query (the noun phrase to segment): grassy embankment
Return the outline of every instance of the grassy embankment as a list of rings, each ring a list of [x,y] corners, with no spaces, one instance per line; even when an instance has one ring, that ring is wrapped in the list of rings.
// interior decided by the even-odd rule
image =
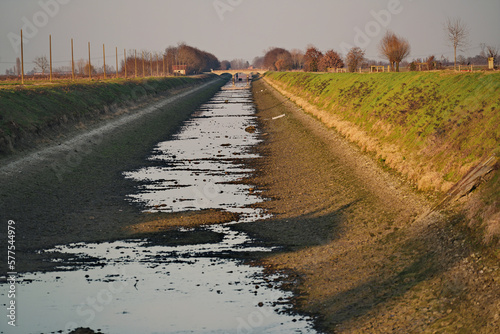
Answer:
[[[0,154],[7,154],[17,149],[23,140],[31,143],[45,132],[86,120],[92,119],[99,115],[112,115],[120,112],[123,107],[131,107],[150,97],[174,89],[202,82],[208,80],[212,76],[199,76],[197,77],[179,77],[136,79],[118,79],[106,81],[79,81],[74,83],[62,82],[58,84],[18,87],[0,89]]]
[[[419,190],[445,193],[471,169],[484,159],[500,152],[500,73],[481,73],[465,74],[429,72],[407,73],[381,73],[370,75],[342,74],[284,73],[274,72],[266,75],[266,80],[328,126],[334,128],[348,139],[358,144],[363,150],[374,153],[379,160],[410,180]],[[485,237],[489,242],[500,236],[500,173],[497,167],[490,180],[469,208],[471,219],[482,226]]]

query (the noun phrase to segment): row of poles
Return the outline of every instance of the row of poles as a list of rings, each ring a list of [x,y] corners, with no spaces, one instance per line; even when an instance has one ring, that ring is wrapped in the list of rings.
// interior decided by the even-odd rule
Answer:
[[[23,32],[21,28],[21,83],[24,84],[24,61],[23,38]],[[88,65],[89,79],[92,80],[91,52],[91,44],[92,43],[88,42]],[[50,50],[49,55],[50,59],[49,66],[50,69],[49,80],[52,81],[52,39],[50,34],[49,37],[49,48]],[[73,39],[71,39],[71,50],[72,76],[72,80],[75,80],[75,64],[74,60]],[[107,77],[106,68],[106,53],[105,46],[103,43],[103,69],[104,79],[108,78]],[[126,49],[124,49],[124,66],[125,78],[129,77],[128,76],[127,69],[127,58]],[[134,50],[134,59],[135,63],[134,69],[136,79],[138,75],[137,64],[137,52],[138,51]],[[116,46],[115,50],[116,58],[116,68],[115,75],[118,79],[118,49]],[[142,58],[143,76],[145,76],[145,63],[144,52],[142,52]],[[157,76],[159,76],[159,58],[156,54],[156,67]],[[150,69],[152,77],[153,75],[153,56],[151,52],[150,60],[151,64]],[[163,56],[163,75],[165,75],[165,56]]]

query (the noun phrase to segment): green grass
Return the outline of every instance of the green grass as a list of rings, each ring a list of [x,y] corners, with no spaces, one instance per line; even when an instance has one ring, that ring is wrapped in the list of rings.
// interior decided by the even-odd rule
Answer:
[[[269,79],[279,82],[288,92],[306,99],[319,108],[352,123],[382,144],[396,145],[400,153],[411,161],[416,169],[423,165],[427,170],[439,173],[446,182],[457,182],[463,175],[462,167],[478,161],[498,150],[500,141],[500,73],[479,73],[463,74],[439,72],[382,73],[372,74],[341,73],[336,74],[270,72],[265,76]],[[391,131],[380,131],[380,127],[374,127],[375,123],[382,124]]]
[[[110,108],[114,106],[122,106],[168,90],[206,80],[208,76],[198,77],[180,77],[137,79],[128,80],[120,79],[101,81],[80,81],[73,83],[64,82],[48,85],[33,85],[0,89],[0,137],[9,136],[21,136],[25,133],[36,132],[60,123],[64,119],[78,119],[82,117],[92,117],[97,113],[104,112],[106,108]]]

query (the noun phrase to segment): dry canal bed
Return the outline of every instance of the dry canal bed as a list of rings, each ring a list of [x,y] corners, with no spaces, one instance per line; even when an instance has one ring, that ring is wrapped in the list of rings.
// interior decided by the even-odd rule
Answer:
[[[261,267],[248,265],[242,259],[253,253],[271,252],[273,247],[258,247],[246,233],[232,229],[232,225],[266,218],[266,212],[250,205],[264,201],[253,188],[240,182],[253,172],[244,161],[258,157],[253,148],[259,143],[259,133],[254,131],[256,125],[255,112],[249,89],[220,91],[185,123],[179,133],[169,140],[159,143],[142,168],[124,172],[123,177],[136,183],[138,189],[126,197],[148,213],[180,212],[213,209],[233,214],[238,219],[226,224],[178,230],[179,237],[195,232],[208,238],[195,244],[161,242],[161,237],[98,243],[74,243],[40,251],[42,256],[53,259],[57,267],[56,271],[23,274],[18,277],[16,302],[19,306],[18,326],[6,328],[3,321],[0,333],[50,333],[61,331],[68,333],[76,328],[87,327],[107,333],[314,333],[311,319],[291,313],[288,301],[293,295],[279,288],[288,278],[278,275],[266,275]],[[7,303],[6,284],[1,284],[2,305]],[[57,258],[60,253],[65,254],[64,259]]]

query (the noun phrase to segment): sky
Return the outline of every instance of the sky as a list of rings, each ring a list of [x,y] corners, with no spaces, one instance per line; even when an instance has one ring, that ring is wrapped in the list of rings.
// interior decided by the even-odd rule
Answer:
[[[448,44],[443,26],[447,18],[461,18],[470,28],[470,45],[459,53],[467,57],[479,54],[481,42],[500,47],[500,0],[145,0],[0,0],[0,73],[14,66],[16,57],[20,57],[20,30],[23,29],[25,72],[34,68],[32,62],[36,56],[49,56],[49,34],[52,35],[53,62],[55,67],[71,64],[71,38],[74,39],[75,60],[88,57],[87,43],[91,41],[91,55],[93,64],[102,65],[102,44],[106,45],[106,64],[115,65],[115,46],[119,51],[119,56],[123,58],[123,49],[133,49],[160,52],[169,46],[183,42],[213,54],[221,60],[244,59],[250,62],[257,56],[263,56],[266,49],[273,47],[304,50],[311,44],[323,51],[332,49],[344,55],[351,46],[358,46],[365,50],[367,58],[379,60],[378,44],[388,29],[409,40],[412,50],[408,60],[434,55],[438,58],[443,56],[453,59],[453,50]]]

